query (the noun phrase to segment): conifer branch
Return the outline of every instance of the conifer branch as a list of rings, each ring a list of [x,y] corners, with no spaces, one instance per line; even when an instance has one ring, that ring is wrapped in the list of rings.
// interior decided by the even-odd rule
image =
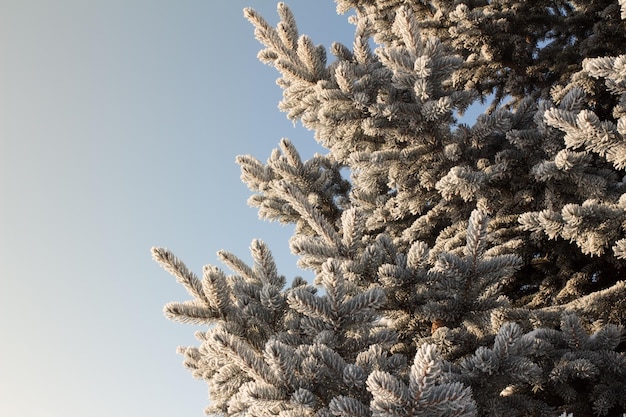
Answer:
[[[265,164],[250,155],[238,156],[242,179],[254,194],[249,200],[263,219],[296,225],[289,243],[300,267],[316,274],[312,286],[297,276],[288,288],[267,246],[259,239],[251,242],[252,266],[229,252],[219,251],[218,258],[236,274],[228,277],[217,267],[205,265],[201,281],[166,249],[153,249],[153,257],[187,289],[192,300],[165,306],[168,319],[209,326],[197,335],[200,347],[180,348],[186,368],[209,384],[211,404],[206,411],[221,416],[335,417],[340,416],[477,416],[580,415],[615,416],[626,408],[624,325],[626,318],[626,61],[625,1],[590,0],[582,6],[565,1],[454,1],[337,0],[338,12],[353,12],[354,41],[350,48],[335,42],[330,50],[336,59],[328,64],[325,49],[299,33],[294,15],[284,3],[278,3],[279,23],[274,27],[251,8],[243,11],[262,46],[258,59],[278,69],[283,96],[278,108],[310,130],[326,151],[305,161],[290,140],[282,139]]]
[[[170,251],[164,248],[155,248],[152,248],[153,259],[163,267],[167,271],[174,276],[179,283],[183,285],[190,295],[200,301],[207,302],[208,301],[203,291],[202,285],[200,281],[193,272],[189,271],[185,265]]]

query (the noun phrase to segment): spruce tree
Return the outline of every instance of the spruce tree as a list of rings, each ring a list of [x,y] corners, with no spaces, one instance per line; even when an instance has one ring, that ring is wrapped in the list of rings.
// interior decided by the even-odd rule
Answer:
[[[207,381],[211,398],[206,413],[219,416],[343,417],[478,416],[621,416],[626,408],[626,362],[624,336],[626,305],[626,0],[465,0],[336,0],[338,13],[347,13],[355,27],[354,45],[332,44],[328,61],[325,47],[298,33],[295,18],[286,4],[278,4],[279,24],[274,28],[251,8],[244,11],[262,45],[259,60],[278,69],[283,96],[280,107],[290,119],[310,129],[327,152],[303,161],[293,144],[284,138],[265,164],[250,155],[238,156],[243,180],[254,193],[249,201],[263,219],[296,225],[289,245],[301,268],[314,272],[314,282],[280,276],[268,247],[260,239],[251,242],[252,266],[227,251],[217,255],[233,274],[208,264],[200,279],[167,249],[153,248],[153,257],[187,289],[193,300],[165,306],[168,319],[205,325],[207,330],[196,334],[200,346],[179,349],[194,377]],[[470,126],[457,120],[474,103],[484,103],[484,112]]]

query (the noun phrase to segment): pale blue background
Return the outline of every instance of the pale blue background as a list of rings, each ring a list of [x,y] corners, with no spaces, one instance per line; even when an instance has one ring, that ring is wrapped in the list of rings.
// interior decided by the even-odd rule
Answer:
[[[307,158],[320,149],[314,144],[312,132],[294,126],[276,107],[282,92],[275,84],[278,72],[256,61],[260,45],[253,37],[253,27],[242,17],[242,7],[253,6],[272,23],[277,22],[274,0],[0,0],[0,417],[200,417],[208,401],[205,383],[193,380],[175,351],[176,345],[195,345],[195,327],[169,322],[162,315],[163,304],[190,298],[174,279],[150,259],[151,246],[167,246],[199,274],[204,263],[217,263],[215,253],[222,247],[249,261],[248,246],[253,237],[265,240],[275,253],[281,274],[311,276],[298,270],[288,248],[290,228],[257,220],[256,211],[245,204],[250,192],[240,181],[235,155],[249,153],[265,161],[282,136],[290,138]],[[327,47],[335,40],[351,45],[353,29],[345,16],[337,16],[332,0],[291,0],[301,31]]]
[[[274,83],[278,73],[255,59],[261,45],[254,39],[252,26],[243,18],[242,7],[253,6],[274,24],[277,19],[275,1],[147,0],[0,0],[0,417],[130,417],[201,416],[208,401],[205,383],[193,380],[175,351],[176,346],[195,344],[194,327],[166,321],[161,312],[165,302],[188,300],[186,292],[150,258],[150,246],[167,246],[199,274],[204,263],[217,263],[215,253],[223,247],[249,260],[248,246],[253,237],[265,240],[274,250],[280,270],[290,278],[299,273],[287,245],[291,229],[257,220],[256,211],[245,204],[250,192],[240,181],[235,155],[250,153],[265,161],[282,136],[291,138],[307,157],[316,151],[311,132],[293,126],[276,107],[282,92]],[[346,22],[347,16],[336,16],[333,1],[291,1],[302,33],[310,33],[315,43],[329,45],[334,39],[350,44],[354,27]]]

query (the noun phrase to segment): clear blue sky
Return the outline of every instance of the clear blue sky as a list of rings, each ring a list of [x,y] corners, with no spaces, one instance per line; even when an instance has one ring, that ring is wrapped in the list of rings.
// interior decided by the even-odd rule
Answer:
[[[150,258],[150,246],[167,246],[199,274],[204,263],[217,264],[215,252],[223,248],[249,259],[248,246],[253,237],[265,240],[274,250],[281,272],[291,278],[298,273],[287,244],[291,229],[257,220],[256,210],[245,205],[250,192],[240,181],[235,155],[249,153],[265,161],[282,136],[292,139],[305,156],[314,153],[312,133],[294,126],[276,108],[282,92],[275,84],[276,71],[257,62],[258,45],[251,26],[242,16],[243,7],[252,6],[274,23],[276,2],[262,0],[0,0],[0,416],[33,417],[141,417],[200,416],[208,400],[205,383],[193,380],[175,351],[177,345],[195,345],[194,327],[168,322],[161,313],[164,303],[189,299],[183,289]],[[291,1],[302,32],[328,47],[333,39],[351,43],[353,27],[335,13],[333,1]]]
[[[256,211],[245,204],[250,192],[240,181],[235,155],[249,153],[265,161],[282,136],[290,138],[306,158],[318,151],[312,133],[293,125],[276,107],[282,93],[275,83],[278,73],[255,59],[261,47],[253,37],[253,27],[243,18],[242,9],[251,5],[273,23],[277,20],[274,0],[0,0],[0,417],[201,417],[208,401],[206,384],[192,379],[175,350],[177,345],[196,345],[193,326],[169,322],[161,315],[164,303],[189,299],[185,291],[150,258],[151,246],[167,246],[199,274],[204,263],[218,264],[215,253],[224,248],[249,261],[250,240],[261,237],[273,249],[280,271],[290,279],[300,274],[287,245],[292,229],[258,220]],[[351,45],[354,27],[336,13],[333,0],[290,1],[301,31],[327,47],[335,40]]]

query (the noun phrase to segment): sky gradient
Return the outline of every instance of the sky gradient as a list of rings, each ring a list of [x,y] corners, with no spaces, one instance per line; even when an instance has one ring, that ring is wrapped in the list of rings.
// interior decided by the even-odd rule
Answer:
[[[161,314],[164,303],[190,299],[183,289],[150,258],[151,246],[168,246],[198,274],[205,263],[218,264],[215,253],[224,248],[249,261],[249,241],[259,237],[272,247],[281,273],[290,279],[299,272],[288,249],[289,228],[257,220],[256,211],[245,204],[250,193],[240,180],[235,155],[249,153],[265,161],[282,136],[290,138],[306,158],[317,151],[310,132],[292,124],[276,107],[282,93],[275,83],[278,73],[255,59],[260,47],[241,11],[249,5],[276,23],[275,1],[147,0],[0,0],[0,335],[0,415],[22,417],[132,417],[201,416],[208,400],[205,383],[193,380],[175,351],[177,345],[195,345],[195,327],[169,322]],[[350,45],[354,28],[335,13],[333,1],[291,1],[301,31],[326,46],[336,39]]]
[[[254,7],[272,24],[277,23],[276,2],[263,0],[0,0],[0,416],[31,417],[201,417],[208,401],[206,383],[192,379],[176,352],[177,345],[198,345],[192,334],[199,328],[167,321],[161,312],[166,302],[190,299],[182,287],[150,258],[151,246],[167,246],[198,275],[206,263],[219,265],[215,252],[223,248],[250,262],[249,243],[257,237],[265,241],[274,252],[280,273],[290,279],[299,274],[311,280],[311,274],[298,270],[287,245],[292,228],[258,220],[256,210],[246,205],[250,192],[241,181],[235,155],[251,154],[265,162],[282,137],[290,138],[305,159],[324,150],[315,144],[312,133],[289,121],[276,107],[283,93],[275,83],[278,73],[255,59],[261,45],[254,39],[252,26],[243,18],[242,8]],[[345,16],[336,15],[333,0],[290,0],[301,33],[310,35],[314,43],[329,46],[335,40],[351,46],[354,29]]]

